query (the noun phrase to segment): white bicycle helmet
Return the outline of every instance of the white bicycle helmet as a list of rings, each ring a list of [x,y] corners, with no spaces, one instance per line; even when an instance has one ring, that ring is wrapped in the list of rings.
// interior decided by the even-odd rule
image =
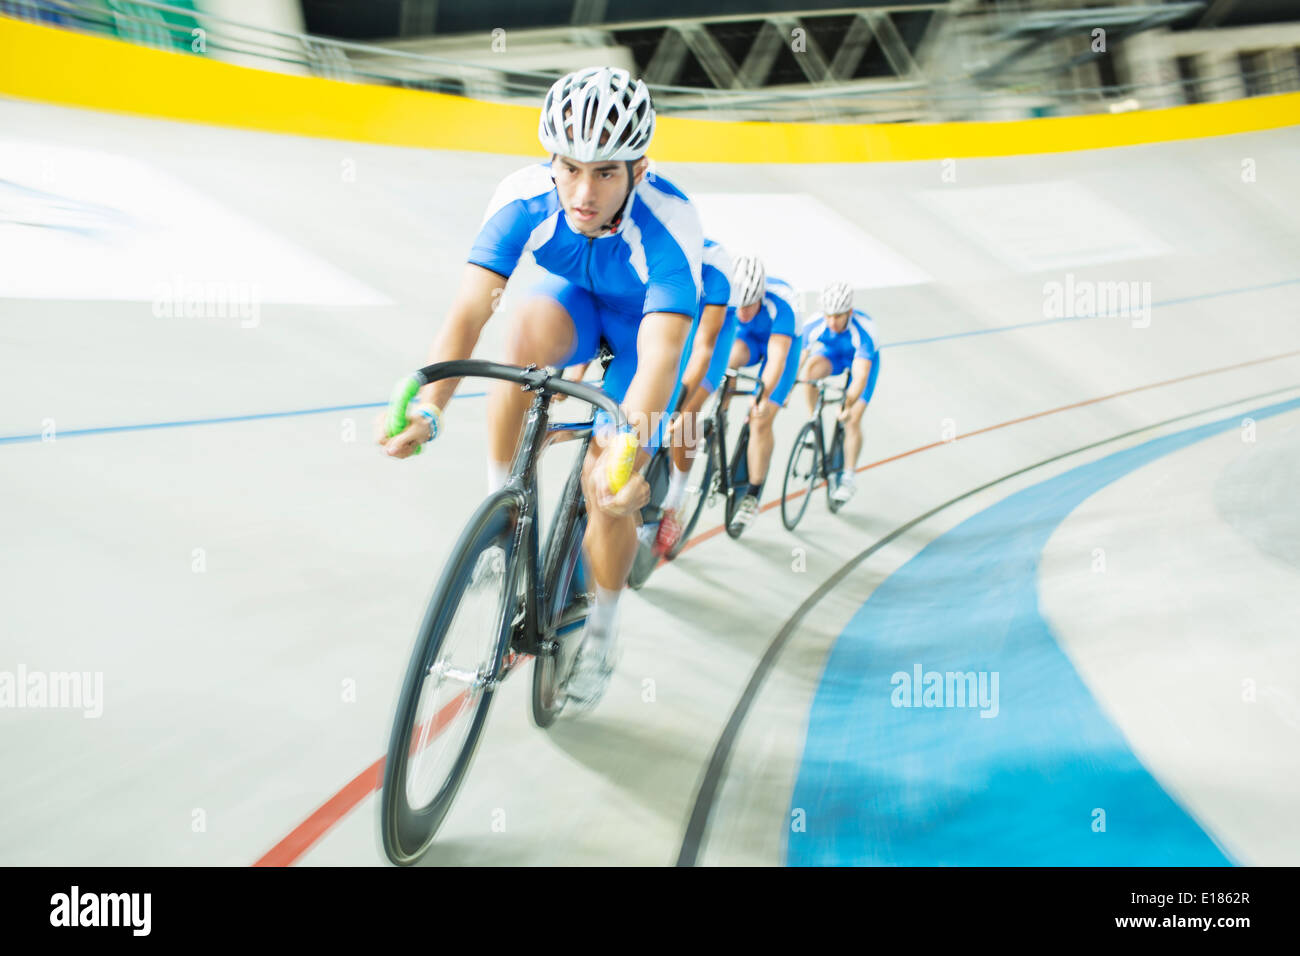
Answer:
[[[647,151],[655,126],[655,113],[648,89],[642,80],[633,81],[627,69],[592,67],[573,72],[557,80],[547,92],[539,120],[539,138],[546,151],[583,162],[607,160],[637,160]]]
[[[732,279],[732,302],[737,307],[744,307],[761,301],[765,292],[765,272],[763,264],[757,256],[746,255],[736,258],[733,266]]]
[[[824,315],[835,315],[851,311],[853,307],[853,288],[846,282],[831,282],[824,287],[821,294],[821,308]]]

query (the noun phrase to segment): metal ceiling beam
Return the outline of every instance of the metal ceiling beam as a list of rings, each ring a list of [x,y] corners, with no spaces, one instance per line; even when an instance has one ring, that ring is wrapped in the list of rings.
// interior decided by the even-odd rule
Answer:
[[[738,80],[741,87],[750,89],[762,86],[770,74],[778,56],[784,40],[778,28],[769,21],[765,21],[756,36],[740,67]]]
[[[1215,0],[1197,24],[1197,28],[1206,28],[1218,26],[1222,20],[1232,13],[1240,0]]]
[[[832,79],[829,62],[811,33],[798,18],[791,16],[773,16],[769,20],[783,35],[783,42],[788,45],[794,43],[794,30],[803,30],[803,51],[794,53],[796,61],[804,75],[811,83],[821,85]]]
[[[694,54],[712,83],[719,89],[739,89],[739,77],[737,69],[730,56],[713,35],[699,22],[678,23],[676,27],[689,50]]]
[[[602,24],[605,18],[607,6],[607,0],[574,0],[570,16],[570,24],[575,25],[587,25]]]
[[[654,52],[646,66],[643,78],[648,85],[673,85],[684,63],[688,50],[687,44],[681,34],[675,27],[670,25],[661,36]]]
[[[878,41],[889,64],[897,76],[904,78],[914,77],[920,73],[918,67],[889,14],[879,14],[872,12],[865,12],[859,15],[866,19]]]
[[[844,81],[848,80],[853,76],[868,48],[875,38],[869,23],[863,16],[859,15],[854,17],[830,65],[830,74],[835,80]]]

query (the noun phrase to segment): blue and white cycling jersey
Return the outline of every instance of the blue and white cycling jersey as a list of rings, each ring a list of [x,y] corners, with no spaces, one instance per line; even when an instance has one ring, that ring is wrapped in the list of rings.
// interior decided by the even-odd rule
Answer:
[[[838,375],[850,368],[854,360],[867,360],[872,363],[868,376],[868,381],[859,400],[869,402],[875,386],[879,365],[879,352],[876,328],[870,317],[860,310],[854,309],[851,314],[848,323],[842,332],[837,333],[832,330],[825,315],[820,313],[812,317],[805,326],[802,336],[804,353],[824,356],[830,361],[832,368],[830,375]]]
[[[797,296],[793,288],[783,280],[768,276],[765,283],[765,293],[757,314],[748,322],[740,322],[740,336],[757,343],[762,343],[764,352],[769,335],[778,334],[794,337],[798,334],[798,319]],[[728,316],[736,316],[735,306],[728,309]]]
[[[730,300],[732,261],[724,246],[708,238],[703,240],[701,312],[704,306],[713,305],[726,306]]]
[[[769,397],[776,405],[784,405],[796,380],[801,345],[796,292],[786,281],[768,276],[765,283],[765,293],[757,314],[748,322],[740,322],[735,307],[728,308],[728,321],[734,320],[738,327],[736,341],[744,343],[748,349],[749,364],[766,363],[768,342],[772,334],[789,336],[792,340],[780,381]]]
[[[575,327],[574,347],[554,364],[563,367],[592,361],[604,340],[614,354],[601,388],[621,402],[637,370],[637,335],[643,316],[653,313],[675,313],[686,317],[691,324],[679,365],[676,386],[665,411],[674,407],[693,341],[700,306],[703,238],[697,210],[672,183],[648,170],[629,196],[614,229],[593,238],[583,235],[569,224],[552,177],[550,161],[526,167],[503,179],[492,198],[467,261],[509,278],[526,252],[531,252],[537,264],[549,274],[528,292],[553,299],[568,313]],[[666,428],[662,425],[650,439],[651,449],[661,444]]]
[[[861,359],[874,361],[878,353],[876,328],[870,317],[861,310],[854,309],[844,330],[838,333],[832,330],[825,315],[820,313],[812,317],[805,326],[803,334],[805,352],[812,350],[830,359],[835,369],[831,374],[839,374],[856,359]]]
[[[703,287],[700,310],[701,319],[706,306],[721,306],[725,309],[730,299],[732,260],[723,246],[711,239],[705,239],[702,277]],[[733,312],[727,312],[716,338],[709,365],[701,383],[705,390],[710,393],[717,389],[728,366],[729,356],[738,331],[738,324]]]
[[[594,295],[597,304],[637,319],[652,312],[676,313],[696,317],[700,292],[703,238],[697,210],[684,195],[666,179],[648,171],[632,193],[615,230],[591,239],[572,228],[563,212],[549,161],[524,168],[502,180],[491,200],[468,261],[508,278],[525,252],[531,252],[539,266]]]

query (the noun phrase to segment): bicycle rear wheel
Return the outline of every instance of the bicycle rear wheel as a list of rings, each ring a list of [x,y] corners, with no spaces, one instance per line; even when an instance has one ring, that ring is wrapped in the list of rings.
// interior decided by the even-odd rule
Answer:
[[[728,535],[737,540],[743,532],[744,528],[736,528],[733,522],[749,480],[747,451],[750,431],[748,421],[740,429],[723,490],[726,495],[725,524]]]
[[[783,523],[787,530],[793,531],[806,511],[814,484],[820,472],[820,455],[814,423],[810,421],[804,424],[796,436],[787,466],[782,489],[781,511]]]
[[[515,533],[520,514],[520,500],[513,492],[500,492],[480,506],[456,544],[424,618],[399,697],[385,762],[381,808],[381,832],[386,855],[394,864],[409,865],[418,861],[428,850],[470,766],[503,665],[509,639],[509,626],[518,605]]]
[[[843,506],[845,502],[837,500],[834,495],[835,486],[839,474],[844,468],[844,443],[845,429],[843,423],[837,421],[830,448],[827,453],[826,478],[827,499],[829,510],[833,513],[838,512]]]
[[[717,473],[714,446],[714,422],[710,418],[703,423],[702,434],[694,450],[693,456],[690,460],[686,491],[679,512],[679,517],[685,517],[680,536],[675,544],[664,556],[672,561],[680,552],[696,526],[712,491],[712,484]]]

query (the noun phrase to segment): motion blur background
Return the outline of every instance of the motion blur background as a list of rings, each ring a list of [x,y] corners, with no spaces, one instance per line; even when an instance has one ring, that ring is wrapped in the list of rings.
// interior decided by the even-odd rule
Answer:
[[[663,113],[733,119],[918,121],[1006,119],[1112,111],[1218,101],[1300,89],[1300,6],[1292,0],[1092,0],[911,0],[840,5],[779,0],[510,0],[190,0],[169,4],[138,0],[1,0],[0,12],[116,37],[268,69],[446,92],[499,101],[530,103],[559,75],[592,63],[620,66],[647,80]]]

